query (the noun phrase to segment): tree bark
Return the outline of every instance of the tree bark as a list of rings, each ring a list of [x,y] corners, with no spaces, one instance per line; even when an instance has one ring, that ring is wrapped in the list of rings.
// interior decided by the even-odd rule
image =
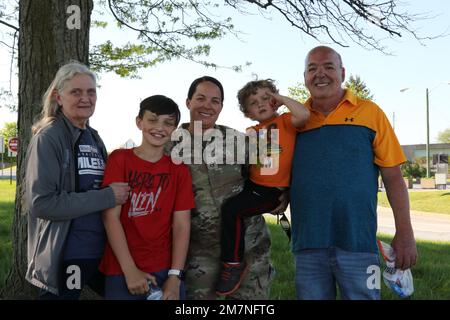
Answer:
[[[28,299],[37,297],[37,290],[24,279],[27,266],[27,213],[24,196],[24,186],[26,150],[31,137],[31,126],[41,111],[42,107],[42,96],[50,84],[59,67],[71,60],[75,60],[88,64],[90,18],[93,7],[93,0],[47,0],[43,1],[29,0],[19,0],[19,56],[18,60],[19,68],[18,119],[19,143],[17,173],[17,183],[15,209],[12,230],[12,237],[13,253],[11,269],[6,282],[0,293],[1,297],[8,299]],[[67,13],[67,8],[72,5],[78,6],[80,10],[80,27],[69,29],[66,23],[71,17],[76,19],[73,12]]]

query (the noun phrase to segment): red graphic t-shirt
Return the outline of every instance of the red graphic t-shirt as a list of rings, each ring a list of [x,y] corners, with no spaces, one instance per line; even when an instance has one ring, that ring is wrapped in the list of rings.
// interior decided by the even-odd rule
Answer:
[[[128,201],[122,206],[120,218],[126,237],[128,246],[131,254],[137,267],[144,272],[154,272],[171,267],[172,245],[172,224],[174,211],[189,210],[195,207],[192,185],[192,181],[188,167],[184,164],[176,165],[168,156],[164,156],[155,163],[146,161],[135,155],[133,149],[123,149],[112,152],[108,159],[103,180],[103,186],[108,185],[113,182],[128,182],[131,189]],[[99,269],[106,275],[117,275],[123,272],[108,242]]]

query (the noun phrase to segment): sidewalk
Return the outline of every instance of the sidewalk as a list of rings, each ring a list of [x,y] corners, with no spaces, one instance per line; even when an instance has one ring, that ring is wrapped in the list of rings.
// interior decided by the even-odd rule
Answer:
[[[426,212],[416,211],[411,211],[411,218],[415,236],[416,239],[442,241],[450,241],[450,214],[443,214]],[[393,215],[391,208],[378,206],[377,210],[378,216],[378,232],[387,234],[394,235],[395,231],[395,227]]]

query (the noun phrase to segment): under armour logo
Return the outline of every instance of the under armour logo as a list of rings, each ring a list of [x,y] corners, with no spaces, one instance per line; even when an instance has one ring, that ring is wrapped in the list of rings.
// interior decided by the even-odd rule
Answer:
[[[345,122],[349,121],[352,122],[354,121],[354,118],[345,118]]]

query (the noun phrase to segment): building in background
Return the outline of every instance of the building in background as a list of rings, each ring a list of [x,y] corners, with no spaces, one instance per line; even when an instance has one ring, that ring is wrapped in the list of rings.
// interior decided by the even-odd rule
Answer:
[[[450,156],[450,143],[438,143],[434,144],[430,144],[430,162],[431,172],[435,173],[442,170],[445,166],[447,173],[448,171],[448,160]],[[414,145],[402,145],[402,148],[408,160],[412,162],[416,162],[421,164],[425,167],[426,151],[426,144],[416,144]]]

